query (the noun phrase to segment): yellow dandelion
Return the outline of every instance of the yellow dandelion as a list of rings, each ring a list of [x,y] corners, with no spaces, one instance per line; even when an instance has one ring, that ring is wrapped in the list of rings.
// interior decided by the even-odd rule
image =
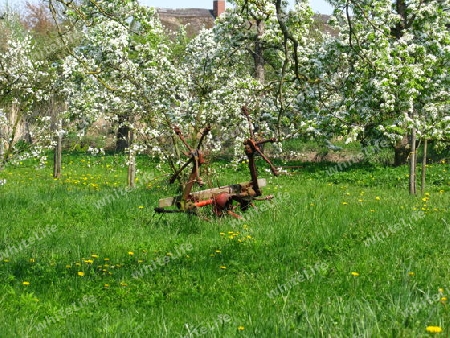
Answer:
[[[351,272],[351,275],[355,277],[358,277],[360,274],[357,272]]]
[[[346,202],[342,202],[342,205],[348,205],[348,203]]]
[[[104,261],[110,261],[110,259],[108,258],[104,258]]]
[[[99,258],[99,255],[95,254],[92,254],[91,257],[94,258]]]
[[[216,253],[221,253],[221,250],[215,250]]]
[[[144,262],[141,258],[140,260],[139,258],[138,263],[143,263]]]
[[[133,256],[134,254],[134,252],[130,251],[129,250],[128,255]]]
[[[35,259],[34,258],[30,258],[29,261],[30,263],[34,263],[35,261]]]
[[[223,236],[224,235],[226,234],[223,232],[218,233]]]
[[[412,277],[413,276],[416,274],[413,272],[409,272],[408,275]]]
[[[226,266],[220,266],[220,269],[226,269]]]
[[[27,286],[30,285],[30,282],[26,281],[25,280],[22,284]]]
[[[93,260],[91,259],[87,259],[83,261],[87,264],[93,264]]]
[[[246,328],[244,326],[240,325],[239,327],[238,325],[238,330],[241,331],[242,331]]]
[[[104,288],[109,288],[111,286],[108,284],[104,284]]]
[[[447,302],[448,298],[446,297],[441,297],[440,300],[441,303],[444,304]]]
[[[77,274],[77,275],[82,277],[85,276],[85,273],[81,271],[80,270]]]
[[[442,328],[438,326],[427,326],[426,329],[427,332],[432,333],[440,333],[442,332]]]
[[[444,291],[444,289],[442,288],[438,288],[438,292],[441,293],[445,292]]]
[[[382,199],[378,196],[376,196],[375,199],[379,201],[380,200]]]
[[[137,207],[140,209],[143,209],[145,207],[141,205],[142,206]]]

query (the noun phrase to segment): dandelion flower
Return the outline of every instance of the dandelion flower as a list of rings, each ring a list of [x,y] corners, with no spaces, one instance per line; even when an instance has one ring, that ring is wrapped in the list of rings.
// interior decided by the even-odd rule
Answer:
[[[130,251],[129,250],[128,255],[133,256],[134,254],[134,252]]]
[[[408,275],[412,277],[413,276],[416,274],[413,272],[409,272]]]
[[[94,258],[99,258],[99,255],[95,254],[92,254],[91,257]]]
[[[30,282],[26,281],[25,281],[21,284],[28,286],[26,285],[30,285]]]
[[[348,205],[348,203],[346,202],[342,202],[342,205]]]
[[[77,275],[82,277],[85,276],[85,273],[81,271],[80,270],[77,274]]]
[[[427,326],[426,329],[427,332],[432,333],[440,333],[442,332],[442,328],[438,326]]]
[[[240,325],[239,327],[238,325],[238,330],[241,331],[242,331],[246,328],[244,326]]]
[[[351,275],[355,277],[358,277],[360,274],[357,272],[351,272]]]
[[[438,288],[438,292],[441,293],[445,292],[444,291],[444,289],[442,288]]]
[[[382,199],[378,196],[376,196],[375,199],[379,201],[380,200]]]
[[[221,250],[217,250],[214,252],[218,253],[221,253]]]
[[[220,269],[226,269],[226,266],[220,266]]]
[[[145,207],[141,205],[142,206],[137,207],[140,209],[143,209]]]

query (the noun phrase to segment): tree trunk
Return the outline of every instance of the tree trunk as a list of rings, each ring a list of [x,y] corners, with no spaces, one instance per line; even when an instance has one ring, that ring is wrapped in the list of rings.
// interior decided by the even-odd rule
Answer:
[[[397,23],[395,27],[392,31],[393,35],[398,41],[404,34],[405,30],[407,27],[407,15],[406,11],[407,7],[406,4],[406,0],[396,0],[395,5],[396,11],[400,18],[399,22]]]
[[[128,121],[129,119],[128,115],[119,115],[119,122],[118,120],[119,125],[117,133],[116,148],[116,152],[123,152],[128,148],[130,143],[131,143],[129,139],[130,129],[128,125]]]
[[[417,158],[416,153],[416,128],[412,127],[411,134],[410,147],[411,151],[410,154],[410,162],[409,183],[409,191],[411,195],[416,195],[416,162]]]
[[[21,111],[19,107],[14,103],[12,103],[11,107],[11,111],[10,120],[13,124],[7,145],[7,149],[4,153],[3,160],[4,158],[4,163],[6,163],[10,160],[10,156],[12,155],[14,144],[16,137],[17,131],[22,118]]]
[[[426,178],[426,173],[427,155],[427,139],[425,139],[424,142],[424,146],[422,162],[421,182],[421,194],[423,195],[425,190]]]
[[[257,33],[256,37],[254,54],[253,54],[255,69],[255,77],[262,85],[265,81],[265,69],[264,48],[262,38],[265,31],[265,24],[263,20],[256,20],[257,28]]]
[[[398,141],[394,147],[395,156],[394,157],[394,166],[398,166],[403,165],[407,163],[410,149],[409,146],[408,138],[406,135],[401,139],[403,140]]]

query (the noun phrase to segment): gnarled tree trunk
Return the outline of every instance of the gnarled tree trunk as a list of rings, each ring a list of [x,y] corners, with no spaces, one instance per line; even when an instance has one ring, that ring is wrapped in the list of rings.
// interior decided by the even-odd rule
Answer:
[[[410,151],[410,146],[409,142],[408,137],[406,134],[402,139],[395,144],[394,149],[394,166],[398,166],[402,165],[407,164]]]

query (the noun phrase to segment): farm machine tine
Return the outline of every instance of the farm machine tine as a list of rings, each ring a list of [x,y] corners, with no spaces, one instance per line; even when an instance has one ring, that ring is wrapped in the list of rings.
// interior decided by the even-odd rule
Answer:
[[[262,157],[265,162],[269,164],[270,169],[274,176],[278,176],[279,174],[277,169],[273,165],[267,156],[263,152],[260,147],[262,145],[266,143],[271,143],[276,142],[274,138],[266,140],[256,141],[254,135],[250,115],[246,106],[243,106],[241,109],[243,114],[247,119],[249,127],[250,138],[244,141],[244,150],[249,162],[249,169],[253,185],[253,189],[256,193],[254,197],[261,196],[262,193],[258,185],[257,172],[255,160],[255,155],[258,154]]]

